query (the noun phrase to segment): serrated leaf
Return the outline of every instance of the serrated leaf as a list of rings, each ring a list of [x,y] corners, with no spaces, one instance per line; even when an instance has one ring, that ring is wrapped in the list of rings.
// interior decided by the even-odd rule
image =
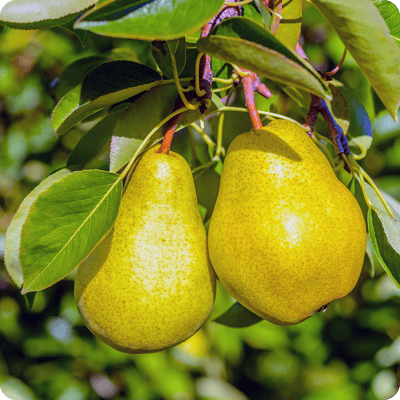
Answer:
[[[20,261],[24,279],[23,294],[33,291],[41,290],[52,285],[66,276],[83,260],[112,227],[117,216],[122,192],[122,181],[121,176],[100,170],[87,170],[72,173],[55,182],[38,196],[31,206],[22,228],[20,252]]]
[[[400,49],[391,36],[389,29],[378,10],[370,0],[312,0],[312,2],[333,27],[371,84],[373,88],[391,115],[393,119],[397,119],[397,111],[400,105]]]
[[[150,68],[130,61],[114,61],[116,62],[105,63],[107,67],[102,64],[87,74],[83,83],[82,89],[78,86],[62,98],[53,111],[51,123],[57,134],[62,135],[85,118],[97,111],[109,106],[123,101],[129,98],[158,85],[161,81],[160,76],[157,72]],[[101,80],[101,85],[97,82],[96,86],[96,80]],[[87,101],[83,105],[82,101]],[[138,72],[137,76],[134,72]]]
[[[31,206],[40,194],[47,189],[55,182],[72,172],[67,169],[63,169],[56,172],[48,177],[32,190],[23,200],[13,218],[7,230],[5,238],[5,265],[10,276],[18,287],[22,287],[23,283],[23,279],[22,270],[20,262],[20,251],[21,231]]]
[[[46,28],[58,26],[72,19],[91,6],[98,0],[78,0],[71,2],[61,2],[57,0],[10,0],[0,4],[0,25],[5,25],[13,28],[22,29],[33,29]]]
[[[253,313],[238,302],[236,302],[232,307],[223,314],[212,321],[220,324],[235,328],[241,328],[250,326],[263,320],[262,318]]]
[[[398,45],[400,46],[400,14],[398,6],[395,5],[394,2],[386,0],[372,0],[374,4],[378,9],[381,15],[385,21],[389,28],[391,35]]]
[[[178,77],[183,70],[186,62],[186,55],[185,40],[186,39],[182,38],[174,40],[170,41],[153,41],[151,49],[152,54],[156,62],[162,73],[171,79],[174,79],[173,66],[171,56],[175,57],[175,61],[177,70]]]
[[[109,149],[113,132],[118,121],[125,110],[120,110],[110,114],[105,117],[88,131],[78,142],[70,154],[67,160],[67,168],[82,169],[87,167],[96,159]]]
[[[330,101],[331,95],[327,85],[317,72],[296,53],[287,47],[268,31],[254,21],[241,17],[233,17],[224,21],[212,30],[211,34],[204,38],[199,39],[197,46],[200,51],[227,62],[235,64],[255,72],[272,80],[283,83],[302,89],[326,99]]]
[[[125,137],[113,136],[111,141],[110,160],[110,171],[115,173],[119,171],[129,162],[136,151],[142,143],[144,139],[139,139],[129,138]]]
[[[191,0],[154,0],[150,2],[141,0],[118,0],[111,2],[105,2],[82,16],[75,25],[76,28],[89,30],[100,35],[133,39],[156,40],[170,40],[179,38],[195,32],[208,22],[223,6],[225,0],[209,0],[205,1]]]
[[[280,21],[276,35],[279,40],[291,49],[295,49],[297,43],[300,36],[301,27],[302,19],[302,0],[290,0],[282,3],[282,9],[281,14],[282,18]]]
[[[377,258],[386,272],[396,285],[400,288],[400,256],[398,251],[400,245],[399,230],[393,232],[392,230],[394,222],[390,221],[389,223],[390,216],[375,209],[370,209],[368,212],[368,229],[374,251]],[[393,243],[396,246],[397,250],[393,247]],[[399,226],[400,222],[396,221]],[[400,227],[397,226],[398,230]]]

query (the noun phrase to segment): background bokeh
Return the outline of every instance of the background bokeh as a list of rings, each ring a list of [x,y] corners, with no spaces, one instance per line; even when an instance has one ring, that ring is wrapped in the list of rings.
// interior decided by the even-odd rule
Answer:
[[[106,54],[116,59],[130,59],[155,67],[149,51],[149,43],[93,36],[84,48],[71,32],[59,28],[29,31],[4,28],[0,34],[0,386],[10,397],[21,400],[170,399],[254,400],[275,399],[329,400],[388,399],[396,394],[398,365],[400,358],[400,291],[376,262],[374,278],[369,273],[371,269],[368,261],[358,284],[350,295],[329,305],[328,309],[295,326],[281,327],[265,321],[244,329],[234,329],[211,322],[234,302],[220,284],[212,316],[202,329],[188,341],[170,350],[148,355],[129,355],[117,352],[99,341],[86,329],[77,311],[73,297],[73,273],[61,282],[37,294],[32,310],[28,311],[26,301],[7,276],[3,260],[5,231],[21,201],[43,178],[64,165],[71,149],[94,122],[82,123],[62,137],[57,137],[50,125],[50,116],[60,93],[56,80],[66,66],[77,59],[91,55]],[[338,77],[364,106],[372,123],[375,143],[361,164],[383,189],[399,200],[400,194],[400,123],[395,124],[375,95],[349,54]],[[315,8],[306,2],[304,12],[302,38],[305,50],[313,65],[322,70],[331,69],[341,60],[343,45]],[[305,113],[285,92],[272,85],[276,97],[268,102],[258,99],[260,107],[292,115],[304,123]],[[197,190],[204,203],[215,195],[211,186],[218,188],[218,177],[207,173],[196,179]],[[245,114],[231,114],[225,118],[228,138],[248,129],[249,121]],[[106,154],[91,167],[108,169],[108,154]],[[176,138],[174,151],[184,151],[184,134]],[[356,100],[353,107],[360,119],[360,126],[367,123]],[[237,104],[243,101],[238,95]]]

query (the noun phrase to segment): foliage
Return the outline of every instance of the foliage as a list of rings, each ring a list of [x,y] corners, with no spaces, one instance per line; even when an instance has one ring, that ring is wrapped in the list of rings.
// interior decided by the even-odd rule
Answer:
[[[225,20],[205,38],[199,39],[201,27],[222,7],[224,1],[170,0],[141,1],[99,0],[97,7],[82,14],[90,3],[81,1],[81,8],[39,18],[10,21],[0,11],[0,24],[6,25],[0,34],[0,131],[3,135],[0,152],[1,238],[5,248],[7,269],[0,265],[0,385],[5,392],[13,389],[19,399],[160,399],[223,398],[354,399],[387,399],[395,394],[395,366],[400,358],[395,348],[399,339],[400,251],[400,177],[400,123],[396,121],[400,100],[400,15],[389,1],[312,0],[313,4],[294,0],[282,10],[283,19],[275,36],[268,29],[275,18],[257,1],[243,6],[243,17]],[[269,100],[257,95],[256,103],[263,120],[286,117],[304,124],[312,93],[324,98],[349,139],[351,148],[362,169],[355,179],[341,169],[337,176],[350,188],[364,212],[370,235],[364,271],[352,294],[330,305],[327,311],[293,327],[279,327],[259,319],[237,304],[219,284],[212,317],[195,336],[175,348],[156,354],[130,356],[113,350],[92,337],[81,321],[72,294],[75,268],[112,226],[120,203],[122,184],[121,169],[166,133],[168,118],[179,95],[174,79],[177,73],[183,89],[190,85],[199,51],[212,55],[214,76],[229,82],[234,64],[258,73],[274,95]],[[183,155],[193,170],[199,206],[207,228],[216,199],[225,151],[235,136],[252,128],[240,86],[227,87],[227,82],[213,82],[214,92],[202,127],[200,110],[184,110],[171,149]],[[331,160],[335,157],[323,118],[316,120],[316,134]],[[350,53],[329,85],[314,68],[328,72],[340,62],[345,46]],[[294,50],[301,27],[303,47],[311,63],[307,63]],[[73,203],[85,200],[85,215]],[[64,217],[55,225],[49,221],[62,213]],[[229,109],[225,104],[227,93],[233,99]],[[90,244],[78,239],[91,236]],[[56,254],[64,263],[53,262]],[[62,203],[56,198],[62,191]],[[375,181],[381,191],[374,190]]]

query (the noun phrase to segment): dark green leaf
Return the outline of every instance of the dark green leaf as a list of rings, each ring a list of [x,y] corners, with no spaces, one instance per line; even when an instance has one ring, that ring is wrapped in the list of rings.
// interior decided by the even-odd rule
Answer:
[[[122,75],[114,76],[103,75],[103,80],[102,85],[97,84],[96,88],[95,76],[101,80],[100,74],[91,75],[86,83],[85,98],[89,97],[100,96],[87,103],[80,105],[80,96],[81,86],[75,88],[61,99],[53,111],[51,123],[57,134],[62,135],[85,118],[97,111],[114,104],[121,102],[130,98],[157,85],[161,82],[159,74],[157,80],[152,78],[156,78],[155,71],[149,68],[141,65],[137,70],[144,71],[153,71],[149,75],[143,74],[140,78],[133,76],[129,68],[126,69],[127,77]],[[127,61],[115,61],[115,63],[121,63],[126,67],[140,64]],[[113,73],[113,67],[111,69],[101,68],[102,73]],[[109,65],[114,63],[105,63]],[[92,69],[88,75],[92,73]],[[118,73],[115,69],[114,73]]]
[[[97,0],[80,0],[72,2],[60,2],[57,0],[41,0],[39,7],[30,0],[21,0],[17,2],[13,1],[3,1],[0,5],[0,25],[4,25],[18,29],[33,29],[48,28],[61,25],[78,16],[86,9],[95,4]]]
[[[212,321],[224,325],[235,328],[241,328],[250,326],[263,320],[262,318],[253,313],[238,302],[236,302],[230,309],[220,316]]]
[[[377,94],[393,118],[397,118],[397,113],[400,103],[400,49],[391,36],[388,27],[377,9],[371,1],[359,0],[311,0],[314,4],[331,24],[371,84]]]
[[[116,219],[121,198],[122,186],[121,176],[104,171],[96,170],[86,170],[69,174],[55,182],[38,196],[31,206],[28,214],[22,227],[20,251],[20,261],[24,279],[23,294],[33,291],[41,290],[52,285],[66,276],[83,260],[111,228]]]
[[[177,74],[179,76],[183,70],[186,62],[186,58],[185,39],[183,38],[170,41],[161,41],[157,40],[152,42],[152,46],[151,51],[154,58],[156,62],[162,73],[171,79],[174,79],[173,66],[171,55],[173,55],[175,59]]]
[[[58,82],[54,88],[53,92],[58,99],[64,96],[83,81],[84,77],[90,70],[107,61],[107,57],[102,55],[95,55],[87,57],[81,58],[73,62],[66,67],[61,74]]]
[[[152,129],[172,112],[175,103],[179,96],[178,92],[174,84],[163,84],[155,87],[149,90],[137,99],[126,111],[115,127],[114,134],[116,136],[133,138],[143,140],[149,133]],[[158,131],[154,138],[160,138],[165,134],[166,128],[165,123]]]
[[[218,195],[220,180],[220,175],[214,170],[215,164],[208,168],[199,170],[198,172],[194,173],[194,181],[196,190],[197,198],[198,203],[205,207],[207,211],[206,218],[210,218],[212,214]]]
[[[85,29],[104,36],[119,37],[134,39],[155,40],[170,40],[183,37],[198,30],[210,20],[223,6],[225,0],[209,0],[205,1],[191,0],[160,0],[146,1],[118,0],[111,3],[105,2],[104,6],[97,7],[97,9],[87,13],[79,19],[75,27],[81,29]]]
[[[76,20],[76,18],[74,18],[63,24],[60,27],[68,31],[73,33],[78,39],[83,47],[85,47],[88,41],[91,37],[93,34],[92,32],[80,30],[73,27]]]
[[[370,209],[368,212],[368,227],[372,245],[376,256],[386,272],[397,286],[400,287],[400,239],[399,235],[400,224],[397,220],[392,221],[390,216],[381,212],[378,210]],[[397,228],[397,232],[392,230]]]
[[[198,53],[197,49],[193,48],[187,48],[186,51],[186,63],[184,68],[180,74],[180,78],[191,78],[194,76],[195,70],[196,58],[197,60]]]
[[[67,163],[67,167],[75,169],[82,169],[87,167],[102,154],[109,149],[113,132],[118,121],[121,117],[124,111],[125,110],[119,110],[108,115],[87,132],[79,141],[68,157]]]
[[[209,36],[199,39],[197,46],[200,51],[227,62],[233,63],[276,81],[291,85],[315,94],[326,99],[331,99],[331,94],[326,84],[315,70],[296,53],[287,47],[268,31],[254,21],[241,17],[234,17],[224,21],[214,29]]]
[[[34,202],[41,193],[46,190],[55,182],[72,172],[67,169],[63,169],[56,172],[48,177],[32,190],[23,200],[13,218],[7,230],[5,240],[5,265],[10,276],[18,287],[22,287],[23,283],[23,277],[20,260],[20,251],[21,233],[22,227],[25,221],[31,207]]]
[[[103,96],[117,92],[151,84],[160,81],[160,74],[151,68],[135,62],[123,60],[119,60],[101,64],[87,73],[83,82],[82,87],[80,101],[80,105],[97,99]]]

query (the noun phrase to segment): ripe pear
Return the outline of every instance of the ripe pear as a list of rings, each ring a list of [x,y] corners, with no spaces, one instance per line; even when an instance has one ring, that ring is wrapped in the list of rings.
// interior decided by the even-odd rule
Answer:
[[[282,120],[277,120],[258,130],[242,134],[235,138],[228,149],[224,164],[218,197],[210,222],[208,243],[211,262],[219,279],[236,300],[262,318],[281,325],[291,325],[303,321],[332,301],[345,296],[353,289],[361,273],[366,247],[367,233],[363,215],[355,198],[337,178],[325,156],[302,128],[293,122]]]
[[[192,336],[202,325],[210,314],[215,296],[215,274],[209,261],[205,228],[199,215],[194,184],[191,171],[186,161],[177,153],[157,153],[158,145],[146,151],[137,164],[125,191],[114,227],[78,268],[75,281],[75,299],[80,313],[87,327],[101,340],[119,351],[130,353],[147,353],[159,351],[176,345]]]

